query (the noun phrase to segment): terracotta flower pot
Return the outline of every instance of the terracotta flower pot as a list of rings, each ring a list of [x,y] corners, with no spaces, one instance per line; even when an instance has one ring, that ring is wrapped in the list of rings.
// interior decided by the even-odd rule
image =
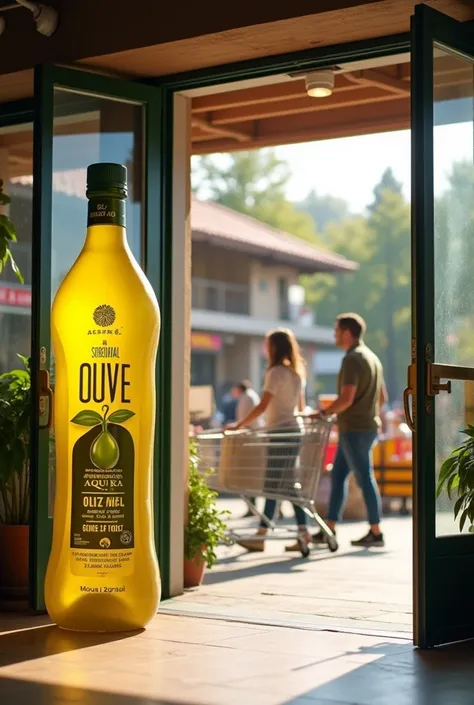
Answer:
[[[29,573],[29,525],[0,525],[0,598],[7,600],[22,599],[28,597]]]
[[[184,559],[184,588],[196,587],[202,584],[206,565],[204,560],[201,554],[197,554],[193,559]]]

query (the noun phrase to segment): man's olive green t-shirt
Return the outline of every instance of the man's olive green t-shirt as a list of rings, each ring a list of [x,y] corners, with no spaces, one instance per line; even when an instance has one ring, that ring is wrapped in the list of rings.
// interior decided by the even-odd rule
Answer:
[[[344,386],[348,385],[357,386],[353,404],[345,411],[338,414],[338,422],[339,430],[344,432],[351,431],[376,431],[380,426],[379,410],[380,394],[383,383],[383,368],[379,359],[361,340],[357,345],[349,349],[343,359],[338,379],[338,390],[340,394]]]

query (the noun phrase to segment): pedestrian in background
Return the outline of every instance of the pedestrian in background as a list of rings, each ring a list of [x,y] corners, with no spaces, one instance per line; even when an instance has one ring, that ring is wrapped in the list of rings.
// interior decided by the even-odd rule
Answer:
[[[350,541],[354,547],[384,547],[384,537],[380,527],[381,511],[381,498],[373,471],[372,452],[381,425],[380,410],[387,401],[387,394],[383,376],[383,368],[379,359],[364,342],[366,327],[364,319],[354,312],[338,316],[335,326],[335,341],[337,346],[345,351],[338,379],[338,398],[325,409],[313,415],[322,417],[336,414],[339,432],[338,448],[331,473],[331,489],[327,525],[335,534],[336,524],[341,518],[347,492],[349,475],[352,471],[362,492],[368,515],[369,532],[359,540]],[[329,537],[321,531],[313,536],[313,543],[326,544]]]
[[[283,480],[288,482],[295,467],[299,452],[299,444],[293,442],[282,448],[282,434],[288,436],[288,431],[301,428],[297,416],[305,407],[305,393],[306,377],[304,364],[298,344],[292,331],[285,329],[279,329],[268,334],[266,338],[266,353],[268,362],[261,401],[243,420],[231,426],[234,430],[250,426],[253,422],[264,416],[266,426],[269,431],[269,443],[266,475],[264,483],[264,492],[277,493]],[[252,552],[264,550],[264,540],[268,530],[267,524],[262,520],[255,538],[238,542],[243,547]],[[303,509],[297,505],[293,505],[301,539],[308,543],[312,540],[307,530],[307,516]],[[264,514],[269,520],[273,520],[276,508],[276,499],[266,499]],[[301,551],[301,545],[297,542],[285,548],[290,551]]]

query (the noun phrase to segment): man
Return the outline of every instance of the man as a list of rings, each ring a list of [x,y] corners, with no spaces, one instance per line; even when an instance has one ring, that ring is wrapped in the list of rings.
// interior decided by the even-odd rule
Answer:
[[[222,423],[224,426],[228,424],[236,422],[236,411],[238,400],[232,395],[233,387],[224,395],[221,404],[222,419]]]
[[[338,380],[338,397],[329,407],[314,415],[325,416],[337,414],[339,431],[339,445],[331,474],[332,482],[327,523],[330,529],[335,532],[337,522],[341,517],[346,496],[349,473],[353,472],[362,491],[367,510],[370,528],[368,533],[360,539],[350,542],[355,547],[384,547],[384,538],[380,528],[381,498],[373,472],[371,450],[376,440],[381,422],[379,415],[381,407],[387,402],[387,396],[381,363],[378,358],[365,344],[363,340],[366,330],[366,324],[362,317],[353,313],[339,315],[336,321],[335,330],[335,341],[337,346],[345,351]],[[314,543],[327,543],[327,537],[322,531],[313,536]]]
[[[247,417],[250,412],[260,403],[260,398],[256,391],[252,387],[251,381],[243,380],[232,388],[231,393],[232,397],[237,400],[236,413],[236,422],[238,423]],[[261,419],[257,419],[249,425],[249,428],[254,429],[258,428],[261,424]]]

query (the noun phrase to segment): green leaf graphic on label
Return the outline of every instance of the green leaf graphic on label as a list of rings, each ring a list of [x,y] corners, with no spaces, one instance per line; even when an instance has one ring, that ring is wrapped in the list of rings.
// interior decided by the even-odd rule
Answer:
[[[123,409],[114,412],[108,417],[107,421],[113,423],[119,424],[123,423],[128,420],[136,414],[129,410]]]
[[[136,413],[126,409],[120,409],[114,412],[108,417],[109,405],[102,406],[103,416],[94,410],[84,410],[78,413],[70,422],[84,426],[94,426],[101,425],[102,429],[100,433],[93,442],[90,451],[90,457],[91,461],[98,469],[105,470],[109,470],[115,467],[119,460],[120,454],[120,450],[116,440],[108,430],[108,424],[111,423],[120,425],[128,420]]]
[[[85,410],[78,413],[71,421],[73,423],[84,426],[94,426],[103,423],[104,419],[99,413],[93,410]]]

